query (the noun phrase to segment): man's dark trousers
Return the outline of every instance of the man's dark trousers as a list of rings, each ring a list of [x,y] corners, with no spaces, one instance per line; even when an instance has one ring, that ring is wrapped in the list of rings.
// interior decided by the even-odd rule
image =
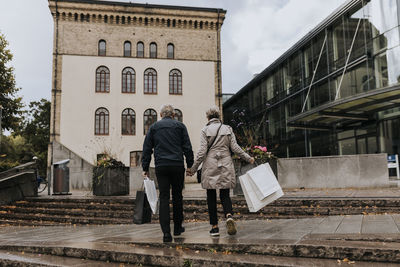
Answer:
[[[181,226],[183,221],[183,208],[182,193],[184,181],[184,175],[185,171],[184,167],[180,166],[161,166],[155,168],[156,176],[158,181],[159,191],[160,204],[159,219],[161,227],[163,233],[170,233],[170,210],[169,206],[170,194],[170,188],[172,187],[173,215],[174,227],[176,228]]]

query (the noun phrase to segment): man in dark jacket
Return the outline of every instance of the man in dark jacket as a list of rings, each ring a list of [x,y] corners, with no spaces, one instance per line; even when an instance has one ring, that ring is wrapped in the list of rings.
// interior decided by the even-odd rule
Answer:
[[[160,112],[162,119],[151,126],[145,138],[143,146],[142,162],[143,176],[148,176],[149,167],[153,151],[154,149],[155,166],[155,170],[159,188],[160,207],[159,218],[160,223],[163,234],[163,242],[172,242],[172,237],[170,231],[170,211],[169,207],[170,189],[172,187],[173,214],[174,228],[174,235],[179,235],[186,230],[182,227],[183,217],[183,211],[182,194],[185,170],[184,165],[184,155],[186,159],[186,163],[188,170],[193,164],[194,158],[191,144],[187,130],[184,124],[174,119],[174,107],[171,105],[163,105]]]

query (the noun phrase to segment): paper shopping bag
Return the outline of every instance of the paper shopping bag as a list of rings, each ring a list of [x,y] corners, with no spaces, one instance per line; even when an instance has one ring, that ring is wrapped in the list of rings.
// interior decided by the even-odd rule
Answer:
[[[254,189],[254,192],[257,196],[259,200],[261,200],[279,190],[282,190],[269,164],[265,163],[258,166],[248,171],[247,173],[249,176],[249,181]]]
[[[134,214],[133,218],[133,222],[136,224],[142,224],[151,222],[151,213],[152,211],[148,201],[146,195],[145,191],[137,191],[136,196]]]
[[[157,210],[157,204],[158,200],[157,193],[154,181],[149,179],[150,178],[145,178],[144,181],[144,186],[147,198],[148,201],[150,206],[153,213],[154,214],[156,214]]]
[[[270,203],[283,196],[283,192],[281,188],[279,186],[279,189],[268,196],[262,199],[259,199],[256,194],[255,191],[256,190],[253,186],[253,185],[250,181],[250,177],[247,173],[239,177],[239,179],[248,207],[250,212],[256,212]]]

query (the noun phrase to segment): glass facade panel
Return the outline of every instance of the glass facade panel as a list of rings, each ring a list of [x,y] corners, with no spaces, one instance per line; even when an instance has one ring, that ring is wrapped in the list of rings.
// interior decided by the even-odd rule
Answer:
[[[286,88],[289,92],[294,92],[301,87],[302,79],[301,59],[301,55],[299,52],[299,54],[289,60],[286,74],[285,78]]]
[[[385,152],[393,149],[389,143],[396,137],[381,137],[384,127],[381,121],[400,117],[399,109],[393,110],[393,106],[373,114],[363,114],[378,119],[368,125],[368,121],[349,120],[339,114],[336,118],[318,120],[318,108],[335,100],[337,94],[340,102],[347,98],[373,90],[379,90],[400,84],[400,53],[399,0],[366,0],[364,1],[354,1],[352,5],[345,5],[338,16],[334,15],[326,20],[278,59],[273,66],[266,69],[262,74],[254,78],[253,85],[245,88],[224,105],[224,111],[239,109],[245,109],[249,114],[268,115],[268,124],[260,137],[267,140],[269,149],[274,149],[274,153],[281,157],[329,155]],[[314,124],[307,130],[290,127],[287,123],[288,119],[300,114],[305,101],[305,112],[315,111]],[[294,122],[296,127],[308,127],[307,123],[300,120]],[[340,112],[350,112],[357,107],[350,105]],[[354,130],[342,132],[347,127],[351,129],[357,128],[357,136]],[[249,118],[251,122],[258,123],[256,118]],[[377,124],[381,126],[381,131],[377,131]],[[309,85],[315,73],[313,84]],[[327,132],[320,132],[316,130],[330,130]]]
[[[355,139],[351,138],[353,139],[348,139],[340,141],[339,142],[339,155],[351,155],[356,154],[356,150]]]

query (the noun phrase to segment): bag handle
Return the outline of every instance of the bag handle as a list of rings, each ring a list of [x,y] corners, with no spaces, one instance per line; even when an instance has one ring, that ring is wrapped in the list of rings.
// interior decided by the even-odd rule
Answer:
[[[146,180],[150,180],[148,176],[145,176],[142,183],[141,190],[139,191],[144,191],[144,181]]]

